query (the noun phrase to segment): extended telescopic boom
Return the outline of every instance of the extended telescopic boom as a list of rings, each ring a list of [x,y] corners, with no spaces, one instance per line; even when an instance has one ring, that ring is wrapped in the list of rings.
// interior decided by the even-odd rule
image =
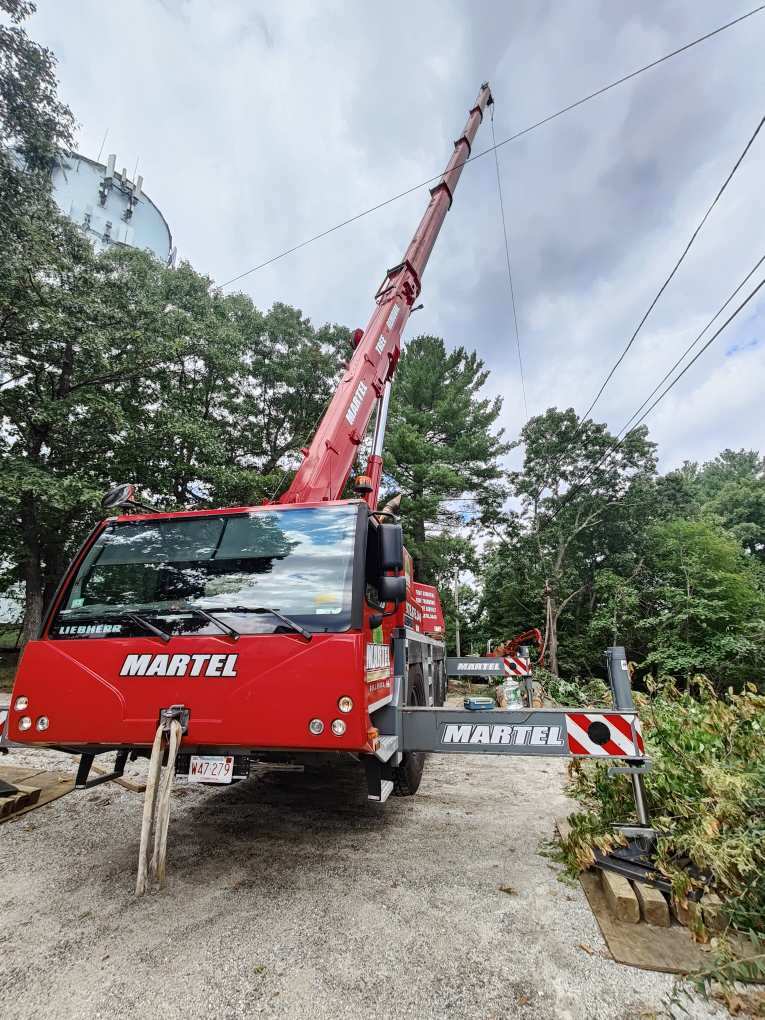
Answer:
[[[470,157],[472,145],[485,110],[493,101],[488,83],[482,85],[462,134],[454,144],[454,151],[439,183],[432,190],[429,205],[407,249],[403,261],[388,271],[385,279],[375,296],[376,307],[360,339],[349,364],[309,447],[303,450],[304,459],[289,488],[280,499],[280,503],[300,503],[337,499],[341,495],[376,403],[378,412],[372,451],[367,467],[372,489],[365,498],[373,509],[376,505],[382,470],[382,451],[391,381],[400,355],[402,333],[421,288],[421,278],[453,197],[465,161]]]

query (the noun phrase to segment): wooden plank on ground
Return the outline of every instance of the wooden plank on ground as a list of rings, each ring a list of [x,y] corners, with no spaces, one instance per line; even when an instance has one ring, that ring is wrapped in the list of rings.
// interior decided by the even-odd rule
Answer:
[[[0,819],[13,815],[23,808],[34,805],[39,798],[40,794],[39,788],[32,786],[28,786],[17,782],[13,784],[17,792],[5,797],[0,798]]]
[[[702,969],[708,961],[708,951],[693,941],[687,929],[677,924],[665,928],[646,924],[625,923],[614,918],[609,909],[597,870],[580,874],[580,882],[610,953],[617,962],[643,969],[669,973],[688,974]],[[565,818],[557,818],[556,826],[563,839],[570,834],[571,827]]]
[[[582,887],[611,954],[617,962],[643,969],[672,973],[685,974],[700,970],[708,960],[708,955],[691,938],[686,928],[676,925],[665,928],[644,924],[625,923],[614,918],[609,909],[597,874],[587,872],[580,876]]]
[[[122,777],[111,780],[126,789],[132,792],[141,793],[146,791],[146,782],[134,781],[123,775]],[[113,769],[103,768],[94,764],[91,767],[91,771],[100,775],[108,775]]]
[[[567,818],[560,817],[555,819],[555,823],[561,838],[565,839],[571,834],[571,826],[567,819]]]
[[[642,916],[646,923],[661,927],[669,927],[671,923],[670,911],[668,903],[661,891],[655,887],[639,882],[634,882],[633,887],[639,903]]]
[[[44,770],[28,766],[13,766],[1,764],[0,767],[0,778],[14,785],[20,782],[26,782],[35,776],[43,774]]]
[[[57,772],[32,772],[26,785],[34,787],[37,792],[37,798],[34,802],[0,818],[0,823],[11,821],[31,811],[41,807],[65,795],[74,789],[74,775]],[[9,777],[9,773],[14,773],[20,771],[19,767],[7,766],[0,766],[0,777],[19,786],[18,779]]]

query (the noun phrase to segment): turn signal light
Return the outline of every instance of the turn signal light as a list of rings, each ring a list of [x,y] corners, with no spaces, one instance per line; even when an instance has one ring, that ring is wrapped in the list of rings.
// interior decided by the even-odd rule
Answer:
[[[357,494],[361,495],[369,493],[373,491],[373,486],[371,478],[366,475],[357,475],[354,484],[354,490]]]
[[[14,705],[14,709],[18,711],[22,711],[28,708],[28,698],[25,696],[20,696],[16,698]]]
[[[342,696],[338,701],[338,707],[341,712],[347,713],[351,712],[353,707],[353,703],[352,699],[348,696]]]

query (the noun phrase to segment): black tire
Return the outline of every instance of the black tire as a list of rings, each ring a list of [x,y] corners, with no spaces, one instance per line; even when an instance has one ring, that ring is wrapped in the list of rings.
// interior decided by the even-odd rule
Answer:
[[[416,794],[419,788],[424,770],[426,754],[422,752],[407,752],[403,755],[401,764],[393,768],[393,781],[394,785],[393,794],[397,796],[412,796]],[[426,705],[424,682],[421,665],[414,665],[409,669],[407,700],[408,705],[422,706]]]
[[[437,681],[435,686],[436,690],[435,703],[437,707],[441,707],[446,703],[447,693],[447,688],[446,665],[444,660],[437,660],[434,666],[436,673]]]

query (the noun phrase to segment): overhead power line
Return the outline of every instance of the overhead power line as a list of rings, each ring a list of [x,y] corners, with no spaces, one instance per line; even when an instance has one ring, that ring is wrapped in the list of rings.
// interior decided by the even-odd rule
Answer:
[[[706,221],[741,164],[765,122],[765,116],[763,116],[739,157],[695,229],[684,249],[653,299],[621,353],[607,375],[590,405],[582,416],[583,421],[587,419],[596,405],[610,381],[630,349],[647,319],[684,260]]]
[[[486,149],[470,157],[457,166],[474,162],[489,153],[545,125],[553,120],[670,59],[738,24],[748,18],[765,10],[765,3],[641,67],[552,113]],[[322,231],[239,274],[219,285],[221,290],[350,224],[442,178],[441,172]]]
[[[499,203],[504,240],[508,280],[510,293],[520,376],[522,397],[524,412],[524,424],[529,420],[525,381],[524,368],[518,324],[515,295],[512,274],[508,231],[504,207],[498,154],[496,144],[494,125],[494,105],[491,107],[491,125],[492,139],[494,143],[494,151]]]
[[[689,239],[682,253],[659,289],[619,357],[612,367],[587,410],[579,418],[579,422],[557,459],[555,469],[562,463],[567,453],[580,434],[593,409],[619,366],[634,342],[642,327],[685,258],[707,219],[744,159],[765,122],[765,116],[759,122],[749,140]],[[540,497],[547,483],[545,482],[538,491],[536,499]]]
[[[676,376],[648,407],[622,437],[617,439],[603,454],[599,460],[572,489],[567,492],[558,506],[544,523],[540,531],[547,527],[566,507],[577,493],[581,491],[594,474],[614,452],[620,448],[651,412],[668,394],[693,365],[755,296],[765,284],[765,277],[762,279]],[[694,347],[699,338],[718,317],[765,259],[763,255],[753,268],[724,303],[699,336],[686,348],[683,357]],[[641,406],[642,409],[661,385],[661,382]],[[634,413],[627,425],[635,418]]]
[[[687,356],[700,341],[705,334],[746,284],[765,260],[765,255],[763,255],[702,330],[686,348],[680,356],[657,384],[649,395],[622,427],[617,434],[618,437],[628,428],[633,421]]]

